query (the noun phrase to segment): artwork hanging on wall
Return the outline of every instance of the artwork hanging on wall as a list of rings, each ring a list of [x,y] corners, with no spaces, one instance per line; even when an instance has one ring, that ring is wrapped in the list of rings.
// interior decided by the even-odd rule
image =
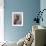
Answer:
[[[23,12],[12,12],[12,26],[23,26]]]

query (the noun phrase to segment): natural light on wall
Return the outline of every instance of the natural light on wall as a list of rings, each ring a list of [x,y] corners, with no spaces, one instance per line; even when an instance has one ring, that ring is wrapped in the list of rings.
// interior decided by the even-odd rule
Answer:
[[[3,42],[4,40],[4,0],[0,0],[0,42]]]

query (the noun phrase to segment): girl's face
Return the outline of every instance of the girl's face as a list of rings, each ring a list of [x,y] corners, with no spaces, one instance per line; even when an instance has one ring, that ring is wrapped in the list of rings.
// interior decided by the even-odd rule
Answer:
[[[19,20],[19,15],[15,15],[14,18],[15,20]]]

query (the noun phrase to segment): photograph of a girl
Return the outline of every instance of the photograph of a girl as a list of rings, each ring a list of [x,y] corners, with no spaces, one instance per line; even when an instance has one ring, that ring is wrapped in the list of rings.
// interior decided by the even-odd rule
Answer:
[[[15,15],[14,13],[14,24],[21,24],[21,20],[22,20],[20,15],[18,14]]]
[[[12,19],[13,21],[12,22],[14,26],[19,26],[17,25],[21,26],[23,23],[23,14],[20,12],[16,12],[12,15]]]

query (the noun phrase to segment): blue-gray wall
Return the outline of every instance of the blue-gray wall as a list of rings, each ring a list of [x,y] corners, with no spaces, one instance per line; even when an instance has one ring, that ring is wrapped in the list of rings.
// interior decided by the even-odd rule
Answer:
[[[30,30],[31,32],[32,25],[32,21],[35,16],[36,18],[36,14],[35,14],[38,10],[39,12],[40,6],[40,0],[4,0],[5,4],[4,2],[5,7],[3,8],[5,8],[4,11],[4,31],[5,35],[4,33],[5,37],[5,40],[10,41],[17,41],[21,38],[25,36]],[[24,23],[23,27],[13,27],[12,24],[12,11],[20,11],[18,12],[22,11],[24,13],[23,18],[24,16]]]
[[[46,10],[43,12],[42,18],[43,16],[43,21],[44,22],[40,21],[40,25],[45,26],[46,28]],[[43,11],[41,10],[46,9],[46,4],[46,0],[41,0],[40,3],[40,10]]]

